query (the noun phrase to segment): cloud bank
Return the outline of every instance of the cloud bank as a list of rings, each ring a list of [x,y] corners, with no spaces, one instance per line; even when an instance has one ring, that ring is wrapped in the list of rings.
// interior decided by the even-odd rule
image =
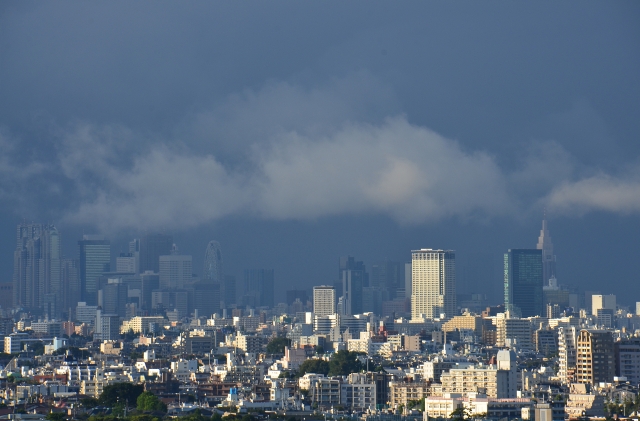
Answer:
[[[2,151],[0,193],[7,198],[35,179],[50,178],[50,191],[61,198],[53,208],[65,223],[92,226],[104,232],[147,229],[187,229],[234,215],[255,218],[282,220],[310,220],[339,215],[383,214],[404,225],[431,223],[445,218],[474,219],[513,217],[545,206],[554,213],[581,214],[595,210],[629,214],[640,212],[640,170],[617,175],[593,172],[581,167],[563,147],[551,141],[530,143],[516,168],[502,168],[490,152],[470,149],[425,127],[413,124],[402,114],[392,92],[364,72],[310,90],[287,83],[271,82],[259,91],[246,90],[189,117],[169,136],[160,136],[117,125],[99,125],[78,121],[52,134],[55,153],[45,159],[30,159],[25,171],[11,161],[16,148],[7,134],[0,138]]]

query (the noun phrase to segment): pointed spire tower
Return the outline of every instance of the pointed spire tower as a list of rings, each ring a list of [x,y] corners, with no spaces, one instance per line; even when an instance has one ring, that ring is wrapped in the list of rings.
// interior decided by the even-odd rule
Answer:
[[[538,240],[536,249],[542,250],[543,268],[543,275],[544,285],[549,285],[549,281],[551,278],[555,278],[556,270],[556,257],[553,251],[553,243],[548,228],[546,217],[546,210],[545,210],[542,223],[542,228]]]

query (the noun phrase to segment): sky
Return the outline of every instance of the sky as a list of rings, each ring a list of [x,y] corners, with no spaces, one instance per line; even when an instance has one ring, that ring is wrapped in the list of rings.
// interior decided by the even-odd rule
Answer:
[[[534,248],[545,211],[555,248],[559,281],[586,290],[618,294],[625,305],[640,299],[640,3],[629,1],[607,2],[400,2],[198,2],[54,2],[9,1],[0,3],[0,277],[11,280],[16,224],[23,220],[55,223],[63,235],[65,255],[72,257],[81,234],[103,234],[112,241],[114,252],[126,251],[127,241],[146,232],[172,233],[181,252],[194,255],[194,271],[199,272],[208,240],[221,242],[226,272],[240,277],[245,268],[274,268],[279,291],[330,283],[337,277],[339,256],[352,255],[369,266],[385,259],[409,261],[412,248],[456,249],[459,290],[486,294],[500,302],[502,254],[509,248]]]

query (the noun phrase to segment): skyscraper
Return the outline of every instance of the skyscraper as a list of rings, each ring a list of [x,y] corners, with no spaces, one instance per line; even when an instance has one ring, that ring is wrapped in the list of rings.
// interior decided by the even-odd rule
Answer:
[[[63,301],[62,292],[61,251],[60,236],[58,231],[52,224],[44,228],[41,238],[41,259],[39,263],[39,294],[38,307],[42,307],[45,302],[49,303],[45,312],[48,317],[55,318],[59,316],[61,312]]]
[[[456,316],[456,287],[455,264],[455,252],[451,250],[420,249],[412,251],[412,293],[411,297],[412,319],[419,319],[423,314],[428,318],[438,318],[444,312],[446,319]]]
[[[542,251],[543,277],[543,281],[544,285],[549,285],[549,279],[556,276],[556,256],[554,255],[553,244],[548,229],[546,217],[542,220],[542,228],[538,240],[537,249]]]
[[[339,263],[339,277],[341,288],[341,300],[342,306],[339,310],[340,314],[348,315],[361,314],[363,311],[363,288],[369,286],[369,277],[364,264],[362,261],[355,261],[354,257],[349,256],[347,257],[341,257]]]
[[[37,278],[38,262],[40,255],[39,241],[42,229],[42,224],[32,224],[22,223],[17,226],[17,245],[14,254],[13,292],[14,296],[14,306],[31,308],[33,301],[33,294],[34,284]]]
[[[521,317],[527,317],[540,316],[544,315],[543,302],[543,275],[542,250],[534,249],[510,249],[504,256],[504,295],[505,309]]]
[[[314,315],[319,317],[328,316],[336,313],[336,303],[335,288],[331,286],[322,285],[324,286],[315,286],[313,289],[313,309]]]
[[[164,290],[175,289],[181,289],[192,280],[192,256],[172,254],[170,255],[164,255],[159,257],[159,279],[160,289]]]
[[[204,269],[202,279],[204,280],[208,280],[219,283],[222,283],[224,278],[223,273],[223,261],[220,244],[216,241],[210,241],[207,246],[205,253]]]
[[[61,264],[62,290],[63,289],[62,295],[63,297],[62,309],[69,312],[69,316],[71,316],[73,309],[77,308],[77,304],[81,299],[81,291],[79,279],[79,264],[78,259],[62,259]]]
[[[23,307],[33,310],[42,310],[46,301],[47,307],[46,316],[57,317],[61,309],[62,300],[61,257],[60,240],[58,230],[52,225],[32,224],[22,223],[17,226],[17,246],[14,255],[14,268],[13,281],[14,305]]]
[[[245,292],[244,297],[246,305],[273,307],[274,305],[274,269],[250,269],[244,271],[244,282]]]
[[[79,252],[79,268],[80,288],[82,299],[88,305],[96,305],[97,301],[97,286],[98,278],[105,272],[109,272],[111,265],[111,249],[110,242],[102,237],[89,235],[84,235],[82,240],[78,240]]]
[[[159,257],[161,256],[170,254],[173,246],[173,238],[171,235],[159,234],[146,234],[140,239],[139,246],[139,270],[141,274],[148,270],[159,273]]]

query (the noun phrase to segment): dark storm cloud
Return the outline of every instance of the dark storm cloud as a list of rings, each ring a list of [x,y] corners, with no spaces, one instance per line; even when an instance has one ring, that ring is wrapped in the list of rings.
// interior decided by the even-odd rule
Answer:
[[[184,232],[233,217],[250,222],[257,231],[263,224],[302,221],[323,228],[359,217],[400,227],[422,227],[442,223],[459,232],[468,221],[502,230],[504,220],[521,221],[539,217],[543,207],[566,222],[581,214],[604,223],[613,215],[627,215],[633,228],[640,228],[640,160],[640,78],[640,6],[631,2],[601,3],[503,3],[407,2],[391,7],[383,2],[313,3],[304,2],[153,2],[66,3],[4,2],[0,5],[0,195],[3,215],[50,219],[109,233],[161,228]],[[606,232],[588,241],[601,245]]]

